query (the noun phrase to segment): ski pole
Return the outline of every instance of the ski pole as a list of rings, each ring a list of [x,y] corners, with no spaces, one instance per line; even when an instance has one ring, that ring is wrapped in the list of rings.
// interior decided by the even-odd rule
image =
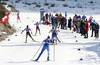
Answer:
[[[25,35],[23,34],[22,34],[23,36]]]
[[[31,60],[34,58],[42,46],[44,44],[41,44],[41,45],[35,54],[32,58]]]
[[[60,36],[60,33],[59,32],[58,34],[58,41],[60,37],[61,42],[63,42]],[[60,32],[59,30],[59,29],[57,30]]]
[[[54,50],[53,55],[53,59],[55,62],[55,43],[53,45],[54,47],[53,52]]]
[[[64,43],[62,40],[60,36],[60,34],[58,34],[58,38],[60,38],[61,42]]]
[[[33,25],[32,32],[34,31],[34,26],[36,25]],[[32,34],[33,36],[35,35],[33,34]]]

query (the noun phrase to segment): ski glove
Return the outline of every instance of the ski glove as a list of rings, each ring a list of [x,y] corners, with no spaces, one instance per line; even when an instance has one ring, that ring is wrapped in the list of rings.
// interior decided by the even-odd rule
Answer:
[[[31,33],[32,35],[32,32]]]
[[[22,35],[23,31],[23,29],[21,33]]]
[[[22,35],[22,32],[21,33]]]

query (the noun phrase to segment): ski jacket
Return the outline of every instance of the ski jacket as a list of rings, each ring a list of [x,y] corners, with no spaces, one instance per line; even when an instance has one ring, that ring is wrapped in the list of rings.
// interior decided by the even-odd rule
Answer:
[[[51,29],[52,33],[53,34],[57,34],[57,30],[55,29]]]
[[[85,24],[82,20],[80,25],[81,29],[84,29]]]
[[[23,30],[22,31],[23,33],[26,29],[26,32],[28,32],[32,30],[30,28],[26,28]]]
[[[93,30],[95,30],[95,23],[91,23],[92,29]]]
[[[95,32],[99,32],[99,25],[97,25],[99,24],[95,25]]]
[[[68,26],[70,29],[71,25],[72,19],[70,19],[72,18],[68,19]]]
[[[33,25],[36,25],[36,27],[39,27],[40,23],[36,23]]]
[[[59,19],[59,23],[61,23],[61,16],[59,16],[58,21]]]
[[[42,41],[42,45],[44,43],[44,45],[49,45],[49,42],[54,43],[54,41],[51,40],[51,39],[48,39],[48,38],[45,39]],[[45,43],[44,42],[45,42]]]
[[[18,17],[20,12],[18,10],[17,15]]]
[[[89,31],[89,24],[87,22],[85,26],[85,31]]]
[[[48,13],[45,14],[46,19],[48,19]]]
[[[84,15],[83,14],[82,19],[85,20],[86,16]]]
[[[62,17],[61,20],[61,24],[63,25],[65,21],[64,17]]]

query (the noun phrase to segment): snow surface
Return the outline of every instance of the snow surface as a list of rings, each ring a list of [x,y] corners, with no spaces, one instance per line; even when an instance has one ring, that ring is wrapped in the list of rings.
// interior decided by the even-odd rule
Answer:
[[[36,59],[39,54],[41,50],[41,48],[34,58],[33,57],[39,48],[40,48],[42,40],[43,41],[49,34],[51,37],[51,33],[48,33],[52,27],[48,25],[40,25],[41,35],[37,34],[37,36],[33,36],[35,33],[35,27],[34,23],[40,20],[40,14],[39,9],[35,9],[32,13],[32,10],[31,12],[28,6],[24,8],[20,2],[16,7],[21,11],[20,14],[20,16],[22,23],[18,22],[19,23],[15,23],[17,22],[16,18],[17,18],[16,12],[11,12],[9,20],[9,22],[17,31],[17,32],[10,36],[4,41],[0,42],[0,65],[100,65],[100,38],[99,39],[95,39],[94,37],[90,37],[91,35],[91,31],[89,31],[89,37],[88,39],[84,39],[84,37],[79,34],[75,32],[70,31],[69,29],[67,30],[58,29],[61,31],[58,34],[58,36],[62,43],[60,43],[57,45],[55,45],[55,61],[53,61],[54,57],[54,46],[52,45],[50,45],[50,61],[48,62],[46,62],[47,58],[47,52],[45,51],[39,60],[39,62],[35,62],[31,61],[32,57],[34,59]],[[92,15],[99,24],[100,22],[100,12],[99,14],[100,9],[94,10],[90,9],[86,9],[82,8],[84,11],[87,17],[91,16]],[[32,30],[32,37],[36,40],[41,42],[33,42],[32,41],[28,36],[28,43],[24,43],[25,41],[25,33],[24,31],[22,35],[21,32],[26,26],[26,25],[30,25],[29,26]],[[68,8],[68,17],[73,17],[76,12],[78,11],[78,14],[83,15],[79,8],[72,9]],[[47,12],[52,12],[54,15],[55,13],[51,11],[53,10],[53,11],[57,10],[56,6],[55,8],[49,11]],[[61,12],[64,16],[64,11],[57,11],[57,13]],[[33,1],[35,0],[30,0],[30,2]],[[99,37],[100,37],[100,33],[99,32]],[[96,0],[94,1],[98,1],[100,0]],[[81,0],[78,2],[83,1]],[[63,6],[62,9],[64,9]],[[99,12],[98,13],[98,14],[95,13]],[[78,42],[75,41],[77,40]],[[82,59],[84,60],[79,60]],[[65,0],[67,1],[69,0]],[[70,0],[69,2],[71,2]],[[91,14],[92,13],[94,14]]]

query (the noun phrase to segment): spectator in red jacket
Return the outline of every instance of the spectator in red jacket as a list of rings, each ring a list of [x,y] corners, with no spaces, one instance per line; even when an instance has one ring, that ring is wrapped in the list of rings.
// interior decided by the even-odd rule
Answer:
[[[88,36],[89,26],[88,22],[86,22],[85,27],[85,37],[83,38],[88,38]]]

